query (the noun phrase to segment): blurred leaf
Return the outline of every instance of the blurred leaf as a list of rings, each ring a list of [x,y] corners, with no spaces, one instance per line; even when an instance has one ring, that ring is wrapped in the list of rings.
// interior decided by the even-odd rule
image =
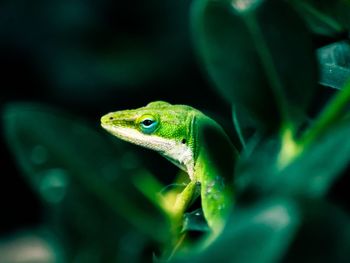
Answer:
[[[236,208],[232,216],[231,220],[225,228],[223,233],[214,243],[201,253],[195,256],[183,258],[178,262],[234,262],[257,263],[278,262],[285,252],[292,239],[299,224],[299,215],[297,207],[291,201],[275,198],[277,199],[265,200],[248,208]]]
[[[341,173],[348,166],[350,159],[350,143],[348,139],[350,132],[350,123],[348,118],[328,130],[314,143],[307,148],[290,164],[281,170],[278,164],[278,158],[280,154],[280,144],[279,140],[272,138],[265,140],[259,144],[252,151],[249,144],[245,151],[237,164],[235,181],[240,198],[244,201],[247,197],[251,199],[258,198],[264,195],[273,193],[283,195],[305,196],[313,198],[318,198],[326,195],[333,183]]]
[[[222,94],[233,103],[243,107],[262,128],[275,128],[280,126],[282,121],[299,121],[300,116],[309,104],[316,86],[317,77],[316,62],[313,54],[310,36],[301,20],[290,6],[283,1],[266,0],[256,1],[198,0],[194,2],[192,16],[192,26],[195,40],[199,54],[203,60],[206,70]]]
[[[0,242],[0,262],[5,263],[64,263],[59,245],[55,239],[50,232],[45,229],[33,229],[29,231],[19,231],[15,233],[5,237],[1,237]]]
[[[281,146],[280,139],[275,136],[267,138],[257,135],[251,138],[251,139],[242,153],[238,162],[237,163],[235,171],[235,182],[237,198],[239,202],[249,202],[252,200],[256,201],[275,187],[275,183],[279,175],[277,167],[278,157]]]
[[[50,210],[49,217],[53,227],[63,240],[68,258],[77,258],[75,262],[99,262],[118,257],[122,257],[126,254],[135,258],[140,257],[148,239],[160,241],[166,238],[166,222],[161,214],[135,187],[129,175],[140,176],[146,172],[141,168],[138,161],[127,148],[113,143],[80,120],[56,110],[36,104],[11,104],[6,107],[4,114],[4,120],[5,134],[10,148],[31,185],[39,194]],[[125,243],[132,248],[125,250]],[[130,222],[135,226],[130,228]]]
[[[302,262],[316,262],[320,263],[337,262],[337,263],[348,262],[350,257],[350,221],[349,214],[347,214],[339,208],[331,204],[324,201],[313,200],[311,201],[301,200],[302,208],[302,223],[296,236],[294,241],[291,245],[288,252],[282,261],[287,263]]]
[[[307,23],[310,29],[314,32],[321,35],[333,36],[342,32],[350,30],[350,18],[349,14],[350,10],[350,2],[346,0],[288,0],[300,13]]]
[[[319,83],[325,86],[331,87],[337,89],[341,89],[350,78],[350,46],[348,41],[343,41],[334,43],[321,48],[317,51],[320,67],[320,78]]]
[[[330,128],[302,153],[296,160],[283,170],[278,179],[275,186],[277,191],[284,194],[299,194],[306,195],[310,197],[321,197],[325,195],[335,180],[347,166],[350,160],[350,143],[349,139],[350,129],[350,119],[346,119]]]

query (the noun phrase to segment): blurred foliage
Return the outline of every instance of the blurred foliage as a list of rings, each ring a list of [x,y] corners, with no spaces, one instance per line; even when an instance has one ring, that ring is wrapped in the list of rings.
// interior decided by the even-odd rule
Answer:
[[[1,57],[5,68],[1,79],[4,90],[1,97],[3,139],[7,143],[2,151],[13,153],[1,165],[15,162],[11,172],[6,172],[4,184],[19,172],[40,201],[43,212],[36,225],[30,225],[25,233],[2,238],[0,242],[0,258],[5,262],[31,262],[30,246],[34,247],[40,256],[39,262],[164,262],[170,254],[169,262],[350,262],[350,206],[346,195],[350,181],[348,176],[350,149],[349,139],[350,63],[349,33],[350,21],[350,2],[346,0],[324,1],[233,0],[155,1],[142,2],[102,1],[38,1],[34,4],[21,0],[7,0],[0,4]],[[188,180],[151,153],[119,141],[106,134],[97,126],[99,116],[109,110],[132,108],[137,104],[159,99],[198,107],[223,124],[241,153],[235,166],[233,187],[236,194],[232,213],[222,234],[209,245],[202,239],[209,230],[197,199],[185,213],[180,235],[184,238],[181,247],[172,255],[174,236],[170,221],[158,200],[173,198]],[[21,188],[13,188],[11,194],[1,196],[18,210],[25,211],[25,200],[14,202]],[[213,142],[213,151],[221,161],[220,147]],[[201,68],[206,80],[200,74],[197,67]],[[212,84],[211,91],[205,81]]]
[[[87,126],[81,121],[46,107],[38,105],[14,105],[4,111],[5,133],[29,182],[38,193],[47,207],[47,219],[62,239],[63,250],[67,252],[66,261],[85,262],[86,258],[94,258],[94,262],[106,262],[110,260],[114,261],[134,257],[134,261],[141,260],[140,255],[145,247],[145,233],[151,236],[154,242],[161,240],[167,232],[164,224],[162,227],[161,213],[145,199],[143,195],[138,191],[131,180],[139,175],[147,174],[131,151],[101,136],[95,131]],[[128,231],[130,223],[138,227],[138,231]],[[129,242],[133,244],[126,251],[124,245]],[[138,241],[135,244],[127,239]],[[133,178],[126,175],[133,174]]]
[[[300,18],[294,14],[287,4],[282,1],[224,1],[209,1],[196,1],[193,10],[193,30],[198,49],[203,58],[206,69],[220,91],[236,105],[245,109],[264,128],[272,128],[280,126],[280,123],[299,118],[308,104],[314,91],[316,80],[316,66],[315,59],[312,53],[310,36],[306,31],[305,25],[301,23]],[[278,40],[284,38],[284,43]]]

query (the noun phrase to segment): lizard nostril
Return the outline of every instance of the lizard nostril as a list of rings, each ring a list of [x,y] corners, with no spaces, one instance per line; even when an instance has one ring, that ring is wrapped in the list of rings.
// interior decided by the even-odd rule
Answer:
[[[109,116],[109,120],[112,120],[115,119],[111,116],[110,118]]]

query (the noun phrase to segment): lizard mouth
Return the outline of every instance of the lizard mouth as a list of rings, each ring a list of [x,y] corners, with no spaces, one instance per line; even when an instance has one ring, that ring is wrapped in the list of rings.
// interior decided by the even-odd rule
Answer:
[[[111,132],[111,125],[105,124],[106,123],[101,123],[101,127],[108,132],[112,133]]]

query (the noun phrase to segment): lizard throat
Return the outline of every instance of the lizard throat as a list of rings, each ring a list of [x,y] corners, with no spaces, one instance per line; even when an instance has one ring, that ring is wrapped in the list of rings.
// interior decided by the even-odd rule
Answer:
[[[158,152],[174,164],[189,174],[190,179],[193,180],[194,178],[194,155],[190,147],[182,143],[175,140],[168,139],[164,138],[154,135],[147,135],[140,132],[136,130],[131,128],[111,126],[112,125],[103,125],[103,128],[112,134],[121,139],[132,143]]]

